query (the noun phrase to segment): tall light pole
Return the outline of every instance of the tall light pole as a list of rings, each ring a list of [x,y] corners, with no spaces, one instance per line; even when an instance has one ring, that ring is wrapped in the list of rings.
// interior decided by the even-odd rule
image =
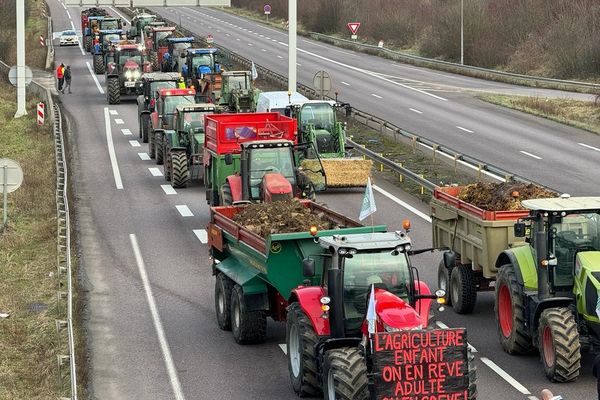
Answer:
[[[297,26],[297,0],[289,0],[288,5],[288,22],[289,26],[288,31],[288,49],[289,53],[288,62],[288,90],[292,92],[297,92]]]
[[[25,85],[26,87],[25,77],[25,0],[16,0],[16,32],[17,40],[16,45],[17,55],[17,110],[14,117],[17,118],[27,114],[25,106],[26,97]]]
[[[461,0],[461,47],[460,64],[464,66],[464,0]]]

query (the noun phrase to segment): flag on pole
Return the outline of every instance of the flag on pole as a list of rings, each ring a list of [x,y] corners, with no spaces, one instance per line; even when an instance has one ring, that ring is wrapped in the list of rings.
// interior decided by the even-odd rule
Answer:
[[[258,77],[257,69],[256,68],[254,63],[252,60],[251,70],[251,74],[252,80],[256,80]]]
[[[377,320],[376,311],[376,303],[374,289],[375,289],[374,285],[371,285],[371,292],[369,300],[366,318],[368,322],[368,333],[372,334],[376,333],[376,318]]]
[[[370,215],[376,212],[376,208],[371,182],[369,176],[368,180],[359,217],[360,222],[361,221]]]

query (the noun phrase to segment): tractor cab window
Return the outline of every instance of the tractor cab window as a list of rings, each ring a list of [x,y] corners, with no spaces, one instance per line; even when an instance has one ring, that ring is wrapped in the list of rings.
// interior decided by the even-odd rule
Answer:
[[[249,76],[247,75],[230,75],[232,76],[228,76],[228,85],[229,89],[233,90],[234,89],[248,89],[250,85],[249,80]]]
[[[120,34],[107,34],[103,37],[105,45],[111,43],[112,41],[116,41],[120,40]]]
[[[293,166],[292,152],[290,147],[281,147],[279,148],[264,148],[251,150],[249,161],[249,177],[250,195],[251,199],[259,199],[262,180],[265,173],[278,173],[285,177],[290,182],[293,188],[295,185],[295,176]]]
[[[196,132],[204,132],[204,116],[208,113],[204,112],[187,112],[183,114],[183,121],[184,129],[187,130],[192,129]]]
[[[557,264],[554,270],[553,282],[555,286],[573,286],[573,276],[576,256],[578,252],[591,251],[600,251],[600,215],[597,213],[584,213],[568,215],[551,224],[550,233],[550,237],[551,243],[550,248],[557,260]]]
[[[359,329],[365,317],[370,293],[371,285],[384,289],[408,302],[410,291],[411,277],[408,259],[405,253],[394,255],[390,252],[369,252],[357,253],[351,258],[345,258],[344,263],[343,281],[344,291],[344,307],[347,324],[346,328],[350,331],[355,331]]]
[[[192,60],[192,71],[196,72],[200,66],[206,66],[212,69],[213,67],[213,58],[212,54],[194,54]]]
[[[176,88],[176,82],[174,81],[157,81],[151,83],[150,92],[151,93],[156,94],[159,89],[168,88]]]
[[[305,125],[310,124],[314,125],[315,129],[322,129],[331,132],[335,121],[334,109],[328,104],[325,103],[321,104],[305,104],[300,111],[300,120],[303,126],[301,130],[305,130]]]
[[[166,96],[164,99],[164,103],[163,114],[174,114],[176,106],[179,104],[194,103],[194,96]]]
[[[119,28],[118,20],[103,20],[101,24],[101,28],[104,30],[120,29]]]
[[[167,43],[166,39],[171,35],[171,32],[169,31],[158,31],[160,32],[156,32],[156,41],[160,47],[166,47],[167,45]]]
[[[142,63],[142,58],[140,52],[137,50],[121,50],[119,53],[119,62],[120,66],[122,66],[128,61],[130,61],[135,62],[139,67]]]

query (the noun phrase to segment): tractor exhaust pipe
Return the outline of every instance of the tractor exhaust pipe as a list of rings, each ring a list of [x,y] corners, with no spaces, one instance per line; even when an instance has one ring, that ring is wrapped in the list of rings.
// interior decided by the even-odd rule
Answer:
[[[544,299],[550,295],[548,273],[548,262],[547,239],[547,233],[545,229],[544,218],[544,214],[540,213],[536,216],[535,223],[535,241],[534,246],[536,253],[538,292],[538,299]]]
[[[342,270],[338,268],[335,268],[328,270],[328,294],[331,300],[329,315],[330,327],[330,337],[334,339],[337,338],[344,338],[345,336],[344,320],[343,289],[343,279]]]

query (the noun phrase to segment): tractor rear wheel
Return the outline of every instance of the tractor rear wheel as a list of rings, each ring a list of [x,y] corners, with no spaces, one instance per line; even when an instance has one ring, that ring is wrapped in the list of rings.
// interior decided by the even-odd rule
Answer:
[[[525,316],[524,297],[523,287],[517,282],[515,268],[512,264],[507,264],[502,266],[497,275],[495,294],[495,313],[499,337],[502,346],[507,353],[512,354],[525,354],[530,352],[534,349],[531,336],[528,331],[525,325]]]
[[[453,268],[446,268],[443,260],[441,260],[438,267],[438,288],[446,291],[445,302],[446,305],[451,306],[452,304],[450,293],[450,276]]]
[[[149,155],[151,159],[154,159],[155,157],[155,138],[156,134],[153,129],[150,129],[148,144],[149,142]]]
[[[231,291],[231,311],[230,315],[231,327],[234,339],[239,344],[247,344],[260,343],[265,342],[267,330],[267,323],[266,314],[264,310],[250,311],[247,310],[242,287],[236,284]]]
[[[150,56],[150,60],[152,67],[153,71],[158,71],[160,70],[160,66],[158,62],[158,55],[156,52],[152,51],[151,52]]]
[[[215,308],[218,325],[220,329],[227,331],[231,331],[231,295],[234,282],[222,272],[221,272],[216,275],[215,290]]]
[[[156,164],[161,165],[163,164],[163,145],[164,147],[163,140],[163,136],[164,136],[163,132],[156,132],[155,135],[155,144],[154,142],[155,150],[155,154]]]
[[[221,198],[220,205],[227,206],[232,205],[233,201],[232,194],[231,186],[230,186],[229,182],[225,182],[221,187],[221,194],[220,192]]]
[[[84,44],[84,48],[86,52],[90,52],[91,44],[92,39],[91,36],[84,36],[84,41],[83,39]]]
[[[140,137],[142,138],[142,142],[144,143],[148,143],[150,126],[150,118],[148,114],[143,114],[140,118]]]
[[[189,171],[188,164],[187,155],[185,151],[171,151],[171,158],[172,184],[174,188],[183,188],[187,187],[189,179]]]
[[[581,348],[579,339],[579,335],[576,323],[572,313],[568,308],[562,307],[558,308],[550,308],[543,311],[540,316],[538,332],[539,351],[545,374],[550,381],[557,382],[568,382],[576,380],[580,373]]]
[[[118,77],[108,77],[107,80],[107,96],[109,104],[120,104],[120,85]]]
[[[323,371],[323,391],[325,400],[367,400],[369,397],[367,371],[365,357],[358,348],[352,347],[344,347],[325,352]]]
[[[93,54],[93,65],[94,73],[98,75],[100,74],[104,74],[105,72],[105,67],[104,62],[103,55],[99,54],[95,54],[94,56]]]
[[[460,314],[468,314],[472,312],[476,303],[477,293],[477,289],[474,274],[470,266],[468,265],[460,265],[453,268],[450,274],[450,298],[454,311]]]
[[[318,338],[309,319],[297,302],[293,302],[288,308],[286,327],[286,341],[288,357],[288,368],[293,388],[296,393],[300,396],[318,396],[321,392],[318,377],[318,370],[315,346],[318,342]]]

